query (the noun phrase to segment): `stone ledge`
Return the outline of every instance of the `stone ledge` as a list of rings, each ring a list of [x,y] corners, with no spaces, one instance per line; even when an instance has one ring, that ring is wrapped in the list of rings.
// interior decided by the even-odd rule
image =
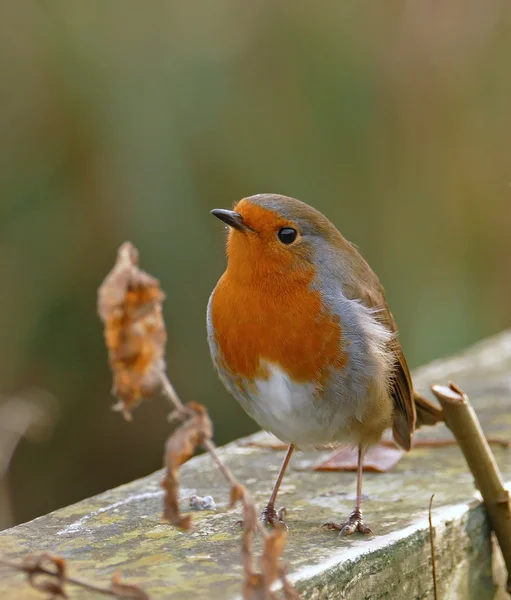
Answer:
[[[375,538],[339,538],[335,533],[318,529],[322,522],[341,519],[351,510],[355,493],[355,474],[314,472],[310,468],[328,452],[297,452],[282,488],[282,500],[288,508],[289,537],[284,559],[290,566],[290,577],[307,599],[399,599],[433,598],[427,513],[430,496],[435,493],[434,525],[440,597],[481,600],[507,597],[502,590],[496,590],[492,582],[492,566],[496,579],[503,580],[503,570],[497,553],[493,553],[489,527],[461,453],[457,447],[412,450],[390,474],[365,474],[364,483],[366,517],[376,534]],[[240,511],[227,509],[227,487],[208,456],[199,456],[183,466],[181,494],[185,510],[191,494],[214,496],[218,510],[194,513],[194,530],[185,534],[160,521],[162,496],[159,472],[0,533],[0,556],[15,560],[31,552],[49,551],[68,559],[71,572],[96,582],[108,580],[114,571],[121,571],[124,581],[140,584],[154,599],[238,599],[241,585],[240,536],[235,524]],[[435,362],[414,372],[415,387],[427,394],[430,383],[454,379],[469,395],[487,434],[511,438],[511,331],[482,342],[456,357]],[[283,453],[246,446],[246,438],[219,449],[223,458],[262,506],[267,499]],[[23,576],[0,567],[0,597],[5,600],[42,598],[24,583]],[[511,481],[510,451],[494,447],[495,456],[506,481]],[[446,438],[450,433],[442,426],[418,432],[418,437]],[[91,593],[72,588],[72,599],[91,598]],[[261,432],[248,439],[261,441],[268,438]]]

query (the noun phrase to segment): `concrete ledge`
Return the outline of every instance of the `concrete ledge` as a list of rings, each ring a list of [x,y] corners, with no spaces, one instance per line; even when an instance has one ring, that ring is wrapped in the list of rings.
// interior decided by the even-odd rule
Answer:
[[[333,532],[318,529],[323,522],[342,519],[351,510],[355,493],[355,474],[314,472],[310,469],[328,452],[298,452],[282,488],[282,501],[287,507],[290,532],[285,554],[291,575],[305,599],[399,599],[433,598],[427,513],[430,496],[435,493],[434,519],[440,598],[483,600],[508,597],[493,581],[503,581],[503,571],[498,554],[492,551],[492,542],[486,517],[475,492],[473,480],[457,447],[412,450],[390,474],[365,474],[365,516],[376,534],[375,538],[340,538]],[[182,502],[185,510],[191,495],[213,495],[218,510],[194,513],[194,530],[185,534],[160,521],[162,496],[159,472],[0,533],[0,556],[16,560],[30,552],[49,551],[68,559],[71,572],[96,582],[108,580],[114,571],[121,571],[124,581],[140,584],[153,598],[178,599],[233,599],[239,597],[241,578],[239,532],[235,524],[240,512],[227,510],[227,488],[208,455],[187,462],[182,472]],[[487,434],[511,438],[511,331],[482,342],[458,356],[436,362],[414,372],[416,388],[427,394],[430,383],[444,383],[453,378],[469,395]],[[283,453],[246,446],[246,438],[220,449],[222,457],[251,491],[261,508],[267,499]],[[24,583],[23,576],[0,567],[0,598],[9,600],[42,597]],[[511,481],[511,451],[494,446],[495,456],[506,481]],[[441,426],[420,432],[417,437],[448,438],[449,432]],[[91,598],[91,593],[72,588],[72,599]],[[251,437],[260,441],[270,437],[261,433]]]

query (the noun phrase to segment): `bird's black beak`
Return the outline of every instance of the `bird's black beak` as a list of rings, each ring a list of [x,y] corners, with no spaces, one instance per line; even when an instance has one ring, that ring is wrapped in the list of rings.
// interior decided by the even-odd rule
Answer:
[[[213,209],[210,213],[225,223],[230,227],[242,232],[249,232],[254,231],[249,227],[243,223],[243,218],[238,212],[222,209]]]

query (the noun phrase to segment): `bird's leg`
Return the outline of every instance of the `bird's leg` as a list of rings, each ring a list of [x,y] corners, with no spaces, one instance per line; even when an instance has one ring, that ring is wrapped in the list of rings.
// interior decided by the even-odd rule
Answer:
[[[352,534],[356,531],[363,534],[372,534],[371,529],[365,525],[362,515],[361,509],[362,493],[363,460],[364,455],[364,451],[360,445],[358,451],[357,480],[356,506],[346,521],[340,525],[333,523],[327,523],[323,526],[340,532],[341,535],[348,535]]]
[[[266,507],[262,512],[260,519],[264,524],[274,526],[285,526],[283,519],[285,512],[285,508],[282,508],[276,511],[275,504],[279,489],[288,465],[295,447],[293,444],[290,444],[283,462],[277,479],[274,486],[273,490]]]

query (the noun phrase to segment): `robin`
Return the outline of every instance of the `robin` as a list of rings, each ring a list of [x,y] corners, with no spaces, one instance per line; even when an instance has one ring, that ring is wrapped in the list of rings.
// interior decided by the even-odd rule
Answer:
[[[408,367],[397,337],[397,328],[378,278],[358,251],[323,214],[306,204],[293,198],[275,194],[259,194],[239,200],[233,210],[215,209],[210,212],[228,226],[227,251],[228,265],[210,297],[207,313],[208,339],[213,362],[226,388],[261,428],[272,433],[289,446],[270,499],[261,517],[266,524],[277,526],[282,522],[275,506],[278,491],[295,447],[353,445],[358,449],[356,506],[344,524],[326,524],[344,534],[372,532],[364,522],[361,509],[363,459],[367,449],[380,441],[384,431],[391,427],[395,443],[406,451],[410,449],[415,428],[423,424],[435,424],[440,411],[414,392]]]

